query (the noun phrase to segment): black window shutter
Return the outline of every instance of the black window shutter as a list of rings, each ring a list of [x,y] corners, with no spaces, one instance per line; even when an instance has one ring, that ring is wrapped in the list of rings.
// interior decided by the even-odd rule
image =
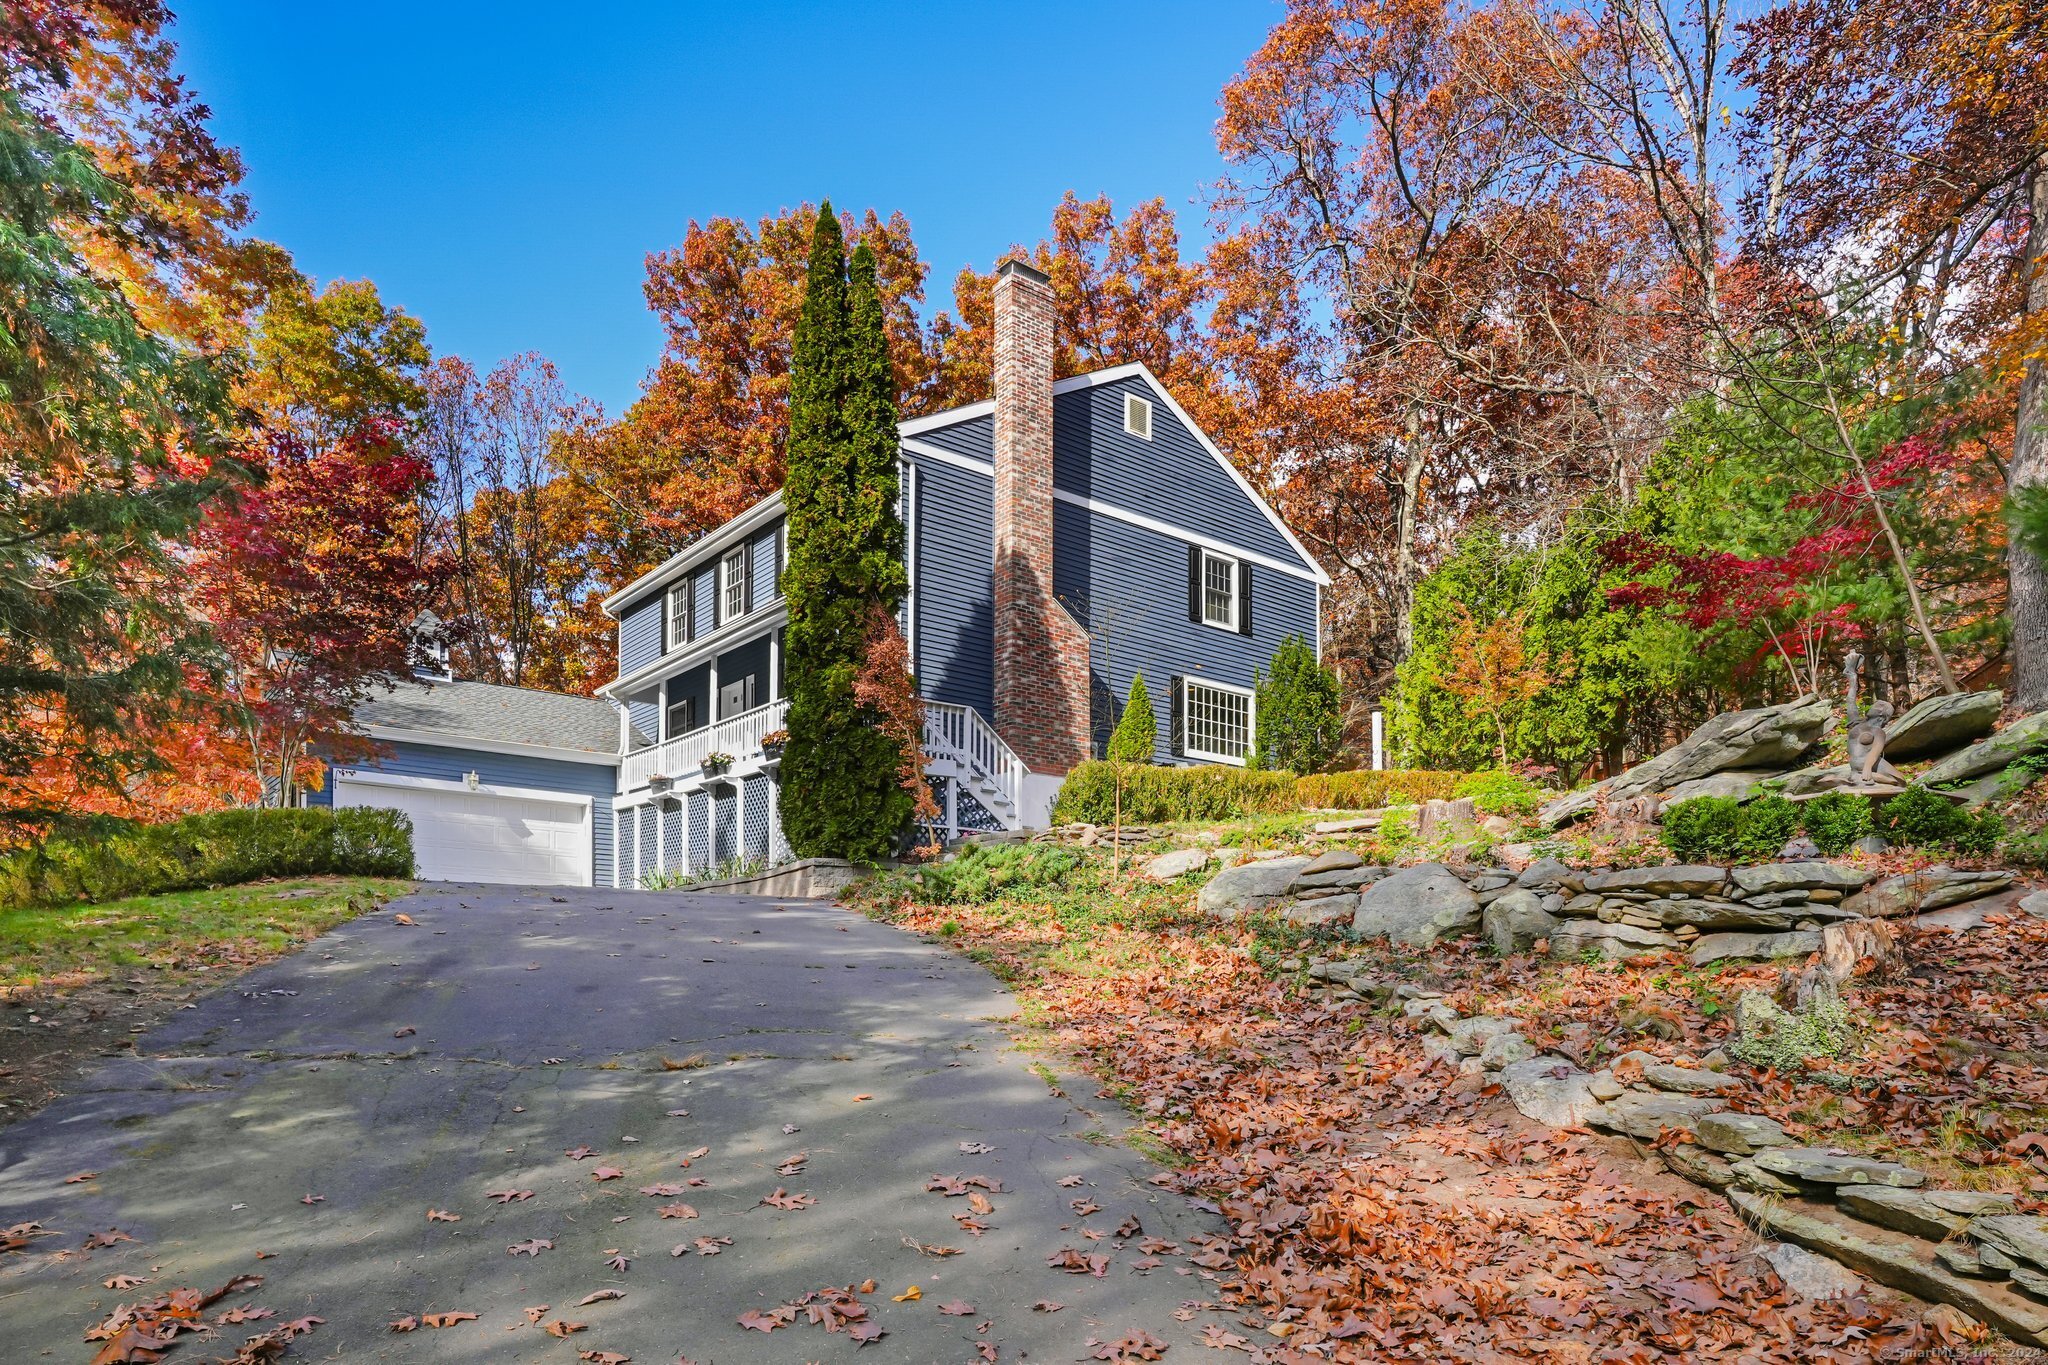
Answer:
[[[1170,752],[1176,756],[1184,756],[1185,750],[1184,688],[1182,676],[1172,676],[1169,680],[1170,718],[1169,734]]]
[[[777,522],[771,552],[774,556],[773,565],[773,579],[778,597],[783,593],[782,579],[785,554],[786,520]]]
[[[743,560],[743,598],[745,612],[750,613],[755,608],[754,589],[754,556],[759,546],[759,542],[750,542],[747,553]]]
[[[1238,598],[1239,632],[1246,636],[1252,635],[1252,565],[1247,561],[1240,561],[1238,566],[1239,572],[1239,589]]]
[[[1199,624],[1203,619],[1203,598],[1202,551],[1199,546],[1189,545],[1188,597],[1189,621]]]

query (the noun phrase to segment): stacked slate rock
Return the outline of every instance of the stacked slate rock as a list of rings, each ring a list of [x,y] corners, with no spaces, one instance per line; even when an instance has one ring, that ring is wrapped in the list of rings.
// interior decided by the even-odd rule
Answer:
[[[1539,818],[1552,827],[1587,817],[1604,798],[1611,805],[1652,798],[1662,807],[1701,795],[1748,799],[1769,790],[1796,799],[1858,784],[1847,764],[1822,762],[1825,733],[1836,714],[1833,701],[1805,697],[1796,702],[1717,715],[1673,748],[1589,788],[1558,797],[1544,807]],[[1904,763],[1937,760],[1915,779],[1972,807],[2011,797],[2032,778],[2018,761],[2048,751],[2048,711],[2030,716],[1996,730],[2003,694],[1986,691],[1929,697],[1888,725],[1885,758]]]
[[[1568,1058],[1540,1052],[1512,1018],[1460,1015],[1442,1000],[1419,990],[1406,998],[1402,1009],[1425,1027],[1424,1051],[1433,1061],[1501,1088],[1522,1115],[1552,1127],[1601,1129],[1654,1145],[1669,1170],[1696,1183],[1725,1192],[1735,1208],[1760,1229],[1922,1299],[1951,1304],[2025,1344],[2048,1345],[2048,1217],[2018,1214],[2011,1195],[1928,1188],[1924,1171],[1850,1151],[1802,1145],[1771,1117],[1731,1107],[1760,1099],[1748,1082],[1705,1066],[1674,1063],[1644,1052],[1626,1053],[1611,1066],[1588,1074]],[[1346,980],[1337,963],[1321,968],[1325,981]]]
[[[2010,872],[1933,868],[1873,883],[1869,871],[1819,859],[1734,868],[1686,864],[1585,872],[1540,858],[1518,872],[1501,866],[1459,872],[1436,862],[1397,868],[1369,864],[1348,849],[1333,849],[1316,856],[1275,856],[1224,868],[1203,887],[1197,907],[1219,918],[1274,911],[1293,922],[1317,925],[1347,924],[1352,935],[1420,947],[1470,934],[1481,934],[1503,955],[1521,953],[1546,940],[1553,955],[1572,956],[1590,952],[1609,960],[1637,960],[1663,953],[1684,953],[1693,964],[1806,955],[1823,950],[1830,929],[1868,918],[1902,918],[1918,927],[1960,930],[1982,927],[1987,915],[2017,910],[2048,916],[2048,906],[2013,889]],[[1153,860],[1150,875],[1166,881],[1208,864],[1195,850],[1180,850]]]

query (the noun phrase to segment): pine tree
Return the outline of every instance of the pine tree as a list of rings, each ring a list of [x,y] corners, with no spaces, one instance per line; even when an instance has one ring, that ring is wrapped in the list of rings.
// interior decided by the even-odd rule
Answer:
[[[177,702],[188,670],[204,660],[199,631],[175,591],[181,570],[168,546],[188,532],[223,479],[206,468],[227,411],[222,384],[207,364],[147,328],[122,296],[117,281],[95,269],[73,245],[83,236],[131,230],[136,211],[132,191],[105,176],[87,151],[25,104],[15,90],[0,88],[0,511],[0,819],[40,819],[52,813],[15,791],[12,783],[42,766],[61,765],[78,786],[117,789],[130,773],[158,764],[141,736]]]
[[[872,254],[864,245],[855,251],[849,273],[840,225],[827,202],[814,230],[803,307],[794,339],[785,488],[788,559],[784,582],[790,615],[784,657],[790,687],[789,740],[781,766],[780,806],[785,837],[799,857],[831,856],[871,862],[891,853],[910,819],[912,799],[898,781],[899,750],[878,726],[883,718],[855,701],[855,684],[868,648],[873,608],[894,614],[908,587],[897,501],[895,388]]]
[[[1106,756],[1112,761],[1148,763],[1153,760],[1156,748],[1156,718],[1149,693],[1141,673],[1135,673],[1123,712],[1108,744]]]
[[[1270,672],[1260,674],[1256,691],[1256,756],[1259,767],[1305,773],[1317,772],[1335,755],[1341,735],[1340,690],[1335,674],[1320,664],[1312,646],[1300,636],[1288,636],[1282,641],[1270,665]]]

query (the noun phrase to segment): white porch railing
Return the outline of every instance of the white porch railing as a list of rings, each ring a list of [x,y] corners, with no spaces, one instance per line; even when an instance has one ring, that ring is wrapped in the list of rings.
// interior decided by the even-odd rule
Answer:
[[[788,708],[788,699],[778,700],[673,739],[626,754],[621,763],[621,790],[629,793],[646,786],[653,776],[682,777],[697,771],[705,755],[720,751],[741,762],[760,753],[762,737],[784,726]]]
[[[977,709],[962,705],[929,701],[925,702],[925,747],[935,763],[950,763],[961,771],[957,775],[986,807],[1009,827],[1015,829],[1027,771],[1026,766]]]

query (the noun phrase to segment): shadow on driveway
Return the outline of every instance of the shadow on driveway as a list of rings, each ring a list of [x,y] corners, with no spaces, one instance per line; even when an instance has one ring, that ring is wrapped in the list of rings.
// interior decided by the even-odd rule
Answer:
[[[35,1116],[0,1133],[0,1227],[31,1220],[57,1232],[0,1258],[0,1306],[9,1360],[88,1358],[82,1335],[121,1303],[261,1273],[263,1286],[218,1305],[256,1304],[278,1315],[180,1346],[167,1360],[218,1357],[259,1329],[311,1313],[326,1323],[293,1345],[294,1359],[575,1362],[578,1351],[615,1351],[640,1363],[853,1359],[856,1343],[803,1318],[768,1335],[739,1327],[736,1318],[826,1287],[878,1281],[864,1302],[888,1333],[863,1351],[869,1361],[972,1361],[992,1342],[1003,1359],[1084,1360],[1088,1342],[1142,1328],[1189,1353],[1204,1316],[1175,1310],[1216,1296],[1207,1273],[1147,1239],[1179,1244],[1221,1230],[1214,1217],[1148,1183],[1156,1168],[1107,1138],[1124,1124],[1052,1094],[999,1029],[1015,1003],[987,972],[939,946],[826,904],[751,897],[441,885],[386,907],[211,995]],[[924,1190],[930,1176],[980,1176],[1001,1185],[978,1236],[956,1221],[970,1201]],[[1062,1273],[1046,1264],[1063,1247],[1110,1259],[1105,1276]],[[457,1327],[393,1334],[392,1320],[455,1310],[479,1315]],[[536,1307],[589,1328],[564,1340],[545,1335],[525,1311]],[[136,1240],[84,1253],[86,1235],[112,1227]],[[799,1211],[761,1205],[777,1188],[817,1200]],[[101,1282],[116,1274],[146,1277],[144,1286],[116,1293]],[[533,1258],[507,1251],[533,1238],[554,1243]],[[497,1203],[487,1191],[532,1190],[530,1198]],[[732,1238],[703,1256],[696,1238]],[[599,1289],[625,1296],[576,1307]],[[936,1258],[909,1244],[961,1249]],[[1116,1236],[1133,1214],[1143,1234]],[[891,1302],[915,1283],[920,1301]]]

